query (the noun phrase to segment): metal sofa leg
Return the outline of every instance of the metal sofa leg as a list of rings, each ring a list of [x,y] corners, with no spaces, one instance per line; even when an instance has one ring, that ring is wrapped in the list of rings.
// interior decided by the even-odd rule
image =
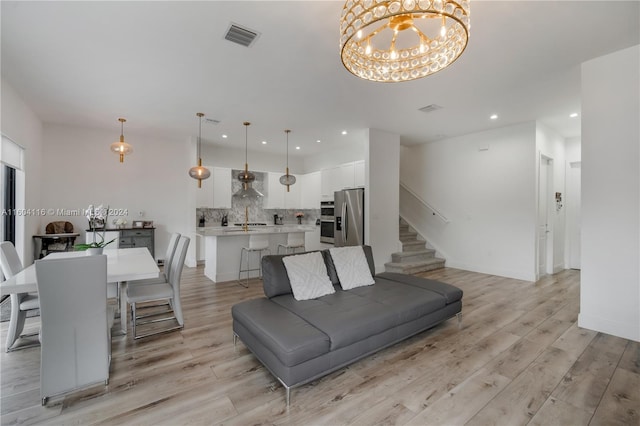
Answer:
[[[458,325],[458,329],[461,330],[462,330],[462,312],[460,312],[456,314]]]

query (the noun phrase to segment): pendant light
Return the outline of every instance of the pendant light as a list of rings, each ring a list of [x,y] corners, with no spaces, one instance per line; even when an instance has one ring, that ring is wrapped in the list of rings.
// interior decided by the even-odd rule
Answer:
[[[115,142],[110,145],[110,150],[114,153],[119,155],[119,159],[120,163],[124,163],[124,156],[132,153],[133,149],[131,145],[125,142],[123,132],[123,126],[126,121],[126,118],[119,118],[118,120],[121,124],[121,133],[119,142]]]
[[[286,136],[286,174],[280,177],[279,182],[287,187],[287,192],[290,192],[290,186],[296,183],[296,179],[295,176],[289,174],[288,159],[288,143],[289,133],[292,131],[288,129],[285,130]]]
[[[196,113],[196,115],[199,119],[199,130],[197,142],[197,166],[192,167],[189,171],[189,176],[193,178],[198,180],[198,188],[201,188],[201,183],[203,179],[209,178],[211,174],[209,170],[202,166],[201,153],[201,127],[202,117],[205,115],[202,113]]]
[[[251,198],[263,197],[263,194],[253,188],[251,184],[255,179],[255,175],[248,170],[248,126],[252,123],[248,122],[244,122],[245,130],[245,164],[244,171],[239,174],[238,179],[242,184],[242,188],[233,195],[239,198],[242,203],[246,206]]]

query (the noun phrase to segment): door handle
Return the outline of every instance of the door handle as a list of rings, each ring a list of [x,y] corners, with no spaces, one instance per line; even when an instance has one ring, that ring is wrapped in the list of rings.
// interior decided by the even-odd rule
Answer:
[[[346,243],[347,239],[347,231],[348,223],[346,214],[347,212],[347,206],[345,202],[342,206],[342,219],[343,217],[342,231],[341,229],[342,235],[343,243]]]

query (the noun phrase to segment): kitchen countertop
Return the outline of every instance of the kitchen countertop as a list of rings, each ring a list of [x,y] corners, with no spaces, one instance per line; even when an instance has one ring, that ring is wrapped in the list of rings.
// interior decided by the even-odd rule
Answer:
[[[312,232],[317,229],[315,224],[304,224],[300,225],[296,224],[285,224],[283,225],[271,225],[249,226],[248,231],[244,231],[243,226],[220,226],[198,227],[196,229],[196,235],[203,236],[236,236],[250,234],[274,234],[298,232]]]

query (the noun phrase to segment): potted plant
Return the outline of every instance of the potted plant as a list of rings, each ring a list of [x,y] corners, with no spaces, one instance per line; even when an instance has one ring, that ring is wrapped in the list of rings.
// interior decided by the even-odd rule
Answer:
[[[115,238],[107,242],[104,240],[109,207],[105,208],[101,205],[97,207],[90,205],[86,211],[86,216],[89,223],[89,227],[93,237],[93,242],[84,244],[76,244],[74,247],[76,251],[86,251],[88,255],[102,254],[104,247],[113,242]],[[96,233],[100,239],[100,241],[95,241]],[[102,233],[97,233],[96,230],[102,228]]]

